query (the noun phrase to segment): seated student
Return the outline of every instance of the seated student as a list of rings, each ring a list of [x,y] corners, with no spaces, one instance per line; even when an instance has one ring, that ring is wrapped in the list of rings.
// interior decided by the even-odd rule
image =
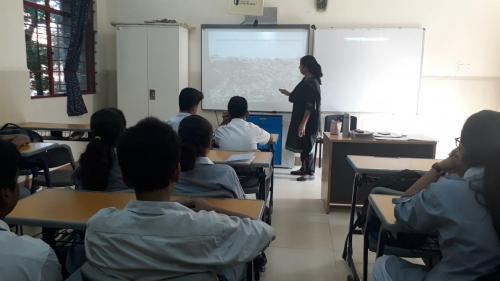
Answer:
[[[0,229],[0,280],[33,281],[55,281],[62,280],[61,267],[57,258],[53,250],[46,243],[41,240],[26,236],[18,236],[14,233],[10,232],[10,228],[3,220],[15,207],[19,199],[19,188],[17,184],[18,164],[19,166],[20,156],[14,144],[0,140]]]
[[[88,263],[95,270],[122,280],[162,280],[194,273],[215,272],[222,273],[227,280],[244,280],[244,264],[252,259],[265,249],[274,238],[273,228],[262,222],[246,218],[242,215],[210,206],[205,200],[197,199],[192,201],[193,210],[179,203],[171,201],[171,193],[180,176],[180,145],[177,135],[170,126],[154,118],[147,118],[127,130],[121,138],[117,148],[119,162],[122,169],[125,182],[135,189],[137,201],[132,201],[123,209],[107,208],[100,211],[88,221],[85,245]]]
[[[174,193],[181,195],[190,195],[194,194],[205,197],[230,197],[244,199],[245,195],[235,171],[232,167],[224,164],[215,164],[206,156],[211,148],[213,132],[212,125],[204,118],[200,116],[194,115],[185,118],[180,124],[179,129],[179,135],[182,147],[181,152],[181,176],[179,181],[176,186]]]
[[[229,100],[228,107],[229,119],[225,120],[221,126],[216,129],[214,138],[215,142],[221,150],[236,151],[248,151],[257,150],[257,144],[266,144],[272,141],[271,135],[266,131],[254,124],[246,121],[248,114],[248,106],[247,101],[244,97],[234,96]]]
[[[80,157],[79,166],[75,172],[75,181],[77,189],[100,191],[119,191],[127,189],[126,185],[123,180],[116,153],[116,142],[126,128],[126,120],[121,110],[114,108],[107,108],[95,112],[91,117],[91,133],[93,137]]]
[[[180,123],[184,118],[188,116],[197,114],[199,110],[201,102],[204,97],[203,93],[196,89],[192,88],[184,88],[179,95],[179,113],[168,120],[167,119],[167,123],[177,132]]]
[[[461,137],[457,139],[458,150],[451,154],[449,158],[438,163],[411,187],[395,205],[395,214],[398,223],[411,229],[423,233],[437,234],[442,255],[442,260],[430,269],[414,264],[393,256],[384,256],[376,260],[373,276],[375,281],[410,281],[417,280],[440,281],[444,280],[469,281],[493,272],[500,264],[500,130],[500,112],[482,111],[469,117],[462,130]],[[463,175],[459,178],[443,176],[445,172],[457,172]]]

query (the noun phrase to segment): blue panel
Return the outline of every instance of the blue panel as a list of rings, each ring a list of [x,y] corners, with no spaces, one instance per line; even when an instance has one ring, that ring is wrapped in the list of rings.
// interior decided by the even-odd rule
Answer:
[[[283,129],[283,120],[282,116],[278,115],[249,115],[248,121],[253,123],[259,126],[264,129],[271,134],[278,134],[279,138],[277,144],[275,145],[274,164],[277,165],[281,165],[282,155],[282,147],[283,147],[282,143],[283,135],[282,137]],[[269,150],[269,145],[259,145],[259,150]]]

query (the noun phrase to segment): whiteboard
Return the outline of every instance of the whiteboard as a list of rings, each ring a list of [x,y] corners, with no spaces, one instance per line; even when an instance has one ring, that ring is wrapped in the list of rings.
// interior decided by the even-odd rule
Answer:
[[[314,55],[322,66],[324,74],[322,88],[322,112],[378,112],[391,113],[410,112],[415,113],[417,108],[422,66],[424,35],[425,30],[421,28],[327,28],[316,30],[314,41]]]

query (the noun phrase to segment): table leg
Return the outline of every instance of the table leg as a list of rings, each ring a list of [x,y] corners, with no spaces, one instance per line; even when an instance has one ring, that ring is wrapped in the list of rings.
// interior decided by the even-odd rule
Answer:
[[[354,223],[356,207],[357,197],[358,188],[361,183],[361,176],[358,174],[356,174],[354,179],[353,186],[350,217],[349,222],[349,228],[345,243],[343,252],[342,257],[347,263],[352,272],[352,277],[353,275],[355,281],[359,281],[359,280],[353,259],[353,253],[352,238],[356,231]]]

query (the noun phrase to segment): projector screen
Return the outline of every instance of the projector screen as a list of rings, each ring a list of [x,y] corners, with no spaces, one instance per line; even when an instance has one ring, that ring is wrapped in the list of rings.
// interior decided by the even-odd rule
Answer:
[[[309,33],[309,26],[269,27],[231,27],[202,25],[202,90],[205,96],[203,103],[203,110],[226,110],[229,99],[233,96],[237,95],[245,97],[248,101],[250,111],[276,112],[290,112],[293,106],[288,102],[288,98],[279,93],[278,88],[284,88],[292,91],[294,86],[301,80],[302,76],[298,70],[300,58],[308,53]]]
[[[322,112],[368,112],[391,113],[415,113],[417,109],[423,54],[424,29],[420,28],[330,28],[315,30],[314,55],[322,66],[324,75],[322,87]]]

